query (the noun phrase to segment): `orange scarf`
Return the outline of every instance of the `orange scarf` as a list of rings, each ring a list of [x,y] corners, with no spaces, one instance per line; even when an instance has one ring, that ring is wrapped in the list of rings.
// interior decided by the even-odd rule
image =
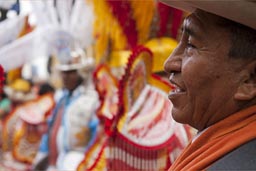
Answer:
[[[233,115],[215,124],[210,127],[197,138],[194,142],[189,144],[178,158],[171,167],[168,171],[185,171],[204,170],[208,168],[212,164],[219,159],[229,152],[230,152],[241,145],[251,140],[256,138],[256,106],[252,106]]]

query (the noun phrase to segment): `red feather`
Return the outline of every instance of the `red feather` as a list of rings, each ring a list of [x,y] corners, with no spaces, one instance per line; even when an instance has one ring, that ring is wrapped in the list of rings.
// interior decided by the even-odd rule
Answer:
[[[4,70],[2,66],[0,64],[0,93],[2,93],[3,86],[5,78],[4,75]]]
[[[138,40],[138,35],[136,27],[136,22],[133,18],[132,13],[132,9],[130,5],[130,2],[125,0],[109,0],[107,1],[110,6],[114,16],[116,17],[119,23],[123,30],[123,31],[127,38],[128,44],[128,49],[134,48],[137,44]]]

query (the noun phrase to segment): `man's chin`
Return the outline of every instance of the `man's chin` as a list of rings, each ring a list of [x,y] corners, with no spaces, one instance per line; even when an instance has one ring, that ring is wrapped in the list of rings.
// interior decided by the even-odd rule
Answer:
[[[187,124],[186,117],[185,119],[184,113],[180,112],[178,109],[173,108],[172,111],[172,116],[175,121],[182,124]]]

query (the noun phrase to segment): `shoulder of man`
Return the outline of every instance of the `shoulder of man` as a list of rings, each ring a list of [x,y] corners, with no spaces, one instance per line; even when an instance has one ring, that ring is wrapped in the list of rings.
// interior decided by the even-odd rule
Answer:
[[[256,170],[256,139],[254,139],[242,145],[226,155],[214,163],[207,169],[208,171],[224,170]]]

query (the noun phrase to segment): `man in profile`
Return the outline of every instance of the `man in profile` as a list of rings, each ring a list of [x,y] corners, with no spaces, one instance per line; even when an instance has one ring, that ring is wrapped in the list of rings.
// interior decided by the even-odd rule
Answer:
[[[255,170],[256,168],[256,105],[256,29],[256,2],[252,1],[189,1],[185,2],[181,1],[171,1],[165,0],[166,4],[192,12],[185,18],[182,29],[182,33],[180,42],[176,48],[166,61],[164,67],[166,72],[170,74],[169,80],[175,88],[168,96],[173,104],[172,114],[174,119],[178,122],[190,125],[198,130],[198,134],[185,149],[169,170],[173,171],[186,170]]]

